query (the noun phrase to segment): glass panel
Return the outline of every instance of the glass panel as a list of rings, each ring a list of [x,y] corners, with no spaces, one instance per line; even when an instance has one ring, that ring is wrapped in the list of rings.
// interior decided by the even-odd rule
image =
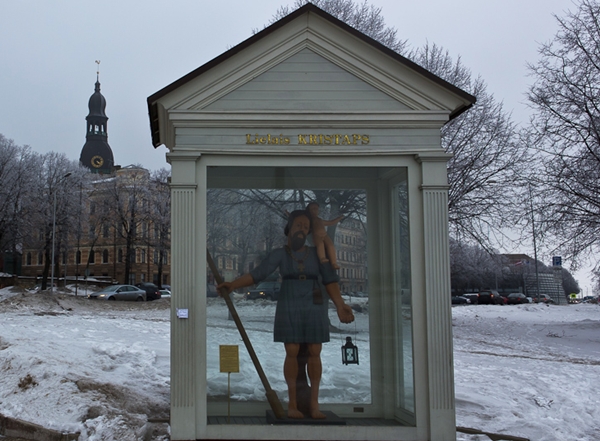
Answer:
[[[410,244],[408,206],[408,189],[406,177],[399,182],[393,186],[393,210],[394,264],[395,269],[394,273],[395,297],[397,301],[395,326],[396,338],[401,348],[396,355],[396,362],[398,407],[414,415],[415,405],[414,386],[412,325],[412,316],[410,270]]]
[[[286,245],[287,241],[284,230],[288,212],[305,207],[311,201],[319,201],[319,217],[325,221],[336,250],[334,257],[339,265],[340,287],[344,301],[353,308],[355,323],[342,324],[331,301],[328,308],[330,340],[321,347],[322,375],[319,398],[321,409],[328,410],[327,404],[367,405],[371,403],[371,374],[369,324],[366,219],[366,192],[362,189],[351,188],[335,189],[328,188],[310,189],[298,186],[294,188],[242,189],[211,188],[207,194],[207,246],[214,261],[235,261],[237,265],[225,265],[220,270],[224,279],[230,281],[256,267],[273,251]],[[232,402],[266,402],[264,388],[222,298],[207,298],[207,387],[209,404],[226,403],[228,394],[228,374],[220,372],[219,345],[239,345],[240,372],[230,374],[230,395]],[[286,409],[288,400],[287,387],[283,373],[285,352],[283,343],[273,341],[273,330],[279,290],[284,282],[280,272],[276,271],[261,283],[236,292],[231,297],[272,389],[276,391]],[[342,347],[350,336],[359,353],[359,364],[342,364]],[[207,276],[209,284],[215,282],[209,270]],[[282,176],[271,169],[266,174]],[[340,221],[331,221],[340,215],[345,217]],[[276,187],[277,178],[270,182]]]
[[[332,304],[327,311],[330,325],[330,341],[323,344],[321,356],[323,367],[319,398],[322,410],[330,410],[344,417],[382,417],[389,412],[389,403],[395,402],[397,420],[414,426],[414,396],[412,322],[407,190],[407,172],[405,168],[374,167],[330,168],[325,170],[313,167],[209,167],[207,201],[207,246],[224,279],[230,281],[258,267],[272,251],[285,245],[287,240],[283,230],[289,211],[306,207],[310,201],[319,201],[320,219],[331,220],[342,214],[343,220],[328,227],[334,242],[343,300],[352,306],[356,322],[342,325]],[[222,298],[207,297],[207,386],[209,415],[226,415],[229,395],[232,414],[263,415],[268,406],[264,388]],[[276,271],[260,285],[240,290],[232,296],[234,304],[272,389],[276,391],[283,405],[287,409],[288,394],[283,372],[285,353],[283,344],[274,342],[273,332],[278,291],[284,281]],[[240,372],[229,375],[220,371],[219,345],[239,345]],[[369,232],[378,243],[368,247],[386,268],[369,268],[367,248],[367,194],[378,200],[381,207],[371,207],[371,216],[386,215],[386,222],[372,218]],[[342,348],[348,336],[358,348],[359,364],[342,364]],[[383,363],[393,363],[394,378],[383,385],[373,381],[393,369]],[[381,289],[369,290],[369,273],[375,282]],[[215,283],[212,274],[207,270],[208,283]]]

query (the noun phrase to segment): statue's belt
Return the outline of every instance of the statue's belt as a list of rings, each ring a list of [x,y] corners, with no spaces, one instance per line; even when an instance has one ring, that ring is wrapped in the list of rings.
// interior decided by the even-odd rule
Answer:
[[[314,275],[296,274],[292,274],[294,275],[289,275],[283,276],[284,281],[285,280],[318,280],[318,276]]]
[[[313,280],[313,303],[319,305],[323,303],[323,298],[319,283],[317,282],[319,277],[315,275],[295,274],[293,275],[287,275],[282,278],[285,280]]]

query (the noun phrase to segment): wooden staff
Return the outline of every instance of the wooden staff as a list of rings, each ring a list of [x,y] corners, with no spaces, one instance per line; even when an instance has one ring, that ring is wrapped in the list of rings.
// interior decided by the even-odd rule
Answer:
[[[220,295],[224,298],[230,313],[236,325],[248,352],[253,362],[259,376],[266,391],[266,396],[270,406],[274,413],[277,419],[284,419],[286,416],[281,403],[275,391],[271,388],[268,380],[263,370],[240,318],[230,297],[226,290],[222,289]],[[207,248],[207,260],[209,267],[212,272],[214,277],[218,284],[224,283],[211,256]]]

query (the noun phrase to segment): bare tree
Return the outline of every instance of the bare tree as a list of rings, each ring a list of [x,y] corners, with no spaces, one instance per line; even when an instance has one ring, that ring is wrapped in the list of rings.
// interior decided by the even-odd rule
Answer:
[[[485,83],[481,77],[474,78],[470,71],[462,63],[460,57],[455,60],[439,46],[426,44],[423,48],[408,51],[406,41],[397,40],[397,30],[386,27],[381,8],[369,5],[367,1],[356,3],[352,0],[311,0],[310,2],[367,35],[410,59],[441,78],[474,95],[478,102],[468,111],[451,121],[442,128],[442,145],[445,150],[454,154],[448,165],[450,186],[449,197],[449,208],[451,232],[455,238],[483,245],[486,249],[491,250],[490,242],[500,243],[508,238],[503,233],[505,227],[513,223],[512,211],[504,208],[515,203],[513,190],[521,188],[523,183],[518,181],[528,156],[528,149],[518,142],[517,129],[510,116],[488,91]],[[274,17],[273,22],[290,13],[291,7],[285,6],[280,8]],[[297,8],[309,2],[308,0],[296,0],[291,8]]]
[[[29,218],[28,214],[32,212],[31,200],[30,196],[34,187],[34,180],[36,176],[36,166],[39,162],[39,157],[27,146],[18,146],[11,140],[6,138],[0,134],[0,251],[10,255],[13,262],[9,269],[16,273],[16,264],[22,244],[23,234],[23,225],[22,220]],[[8,269],[0,266],[0,271]],[[3,262],[0,254],[0,263]]]
[[[149,213],[148,213],[150,224],[153,228],[148,237],[150,246],[154,248],[153,264],[157,266],[158,286],[162,288],[163,266],[167,260],[168,253],[170,249],[170,227],[171,201],[169,184],[170,176],[170,171],[164,168],[151,172],[149,198],[150,200]]]
[[[298,8],[308,3],[311,3],[366,35],[395,51],[401,54],[404,50],[406,45],[406,41],[397,39],[397,30],[386,26],[384,18],[382,14],[382,9],[368,4],[367,0],[360,3],[353,0],[295,0],[293,6],[282,6],[276,13],[269,24],[272,24]]]
[[[60,249],[67,246],[66,242],[69,231],[74,231],[76,218],[72,215],[75,211],[74,201],[78,200],[72,193],[73,188],[79,188],[79,183],[83,181],[86,173],[79,165],[77,161],[71,161],[62,153],[50,152],[40,156],[38,161],[30,165],[29,172],[34,174],[36,178],[32,190],[28,196],[31,209],[28,216],[20,221],[23,228],[26,248],[37,248],[43,250],[44,256],[44,266],[42,276],[42,289],[46,289],[48,276],[52,270],[51,265],[53,255],[54,257],[54,274],[60,274]]]
[[[516,210],[507,210],[506,207],[518,205],[520,200],[514,198],[523,186],[521,178],[529,156],[527,147],[520,144],[516,126],[510,116],[488,91],[484,80],[480,77],[473,78],[470,70],[463,65],[460,56],[455,60],[439,46],[428,44],[422,48],[414,51],[408,56],[429,71],[475,96],[478,100],[473,107],[442,127],[442,147],[454,156],[448,162],[449,185],[449,216],[451,232],[456,239],[479,244],[491,251],[491,242],[500,242],[507,239],[503,233],[503,229],[513,224]]]
[[[143,229],[150,221],[149,172],[139,165],[132,165],[119,170],[116,177],[109,178],[95,190],[104,192],[104,197],[98,199],[104,202],[103,212],[112,223],[117,235],[125,240],[125,268],[122,283],[129,283],[132,265],[136,260],[136,245],[143,242],[139,236]]]
[[[253,261],[257,256],[262,256],[273,248],[277,238],[281,236],[284,213],[278,202],[281,192],[277,190],[270,191],[260,190],[225,189],[210,189],[207,194],[207,245],[212,255],[217,261],[221,258],[228,260],[236,256],[237,270],[239,274],[247,272],[249,263]]]
[[[502,282],[502,260],[501,256],[489,253],[478,245],[471,245],[454,240],[450,240],[450,246],[451,268],[451,277],[452,289],[457,293],[471,292],[486,288],[496,289]]]
[[[321,189],[317,190],[303,189],[271,190],[236,190],[240,197],[238,203],[257,203],[263,206],[276,217],[285,221],[286,217],[283,213],[298,209],[305,209],[308,203],[317,202],[321,208],[322,217],[333,218],[338,216],[351,217],[363,221],[366,217],[366,192],[358,190]],[[334,240],[337,224],[327,227],[327,234]]]
[[[600,248],[600,4],[594,0],[582,0],[576,3],[577,10],[567,13],[564,18],[555,16],[559,29],[552,40],[540,46],[540,61],[529,66],[534,82],[529,90],[528,97],[531,107],[535,111],[528,140],[537,150],[543,161],[543,171],[530,179],[536,186],[536,210],[545,214],[538,226],[546,238],[546,243],[552,243],[551,250],[571,259],[575,268],[580,260],[596,254]]]

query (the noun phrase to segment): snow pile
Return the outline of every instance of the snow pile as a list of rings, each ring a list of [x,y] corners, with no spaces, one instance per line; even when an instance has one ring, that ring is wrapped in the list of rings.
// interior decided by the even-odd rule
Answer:
[[[600,440],[600,398],[598,394],[600,375],[600,307],[592,304],[557,306],[531,304],[511,306],[474,306],[453,308],[453,318],[457,419],[457,425],[477,428],[490,432],[505,433],[538,441],[565,440]],[[458,438],[461,439],[487,439],[487,437],[477,438]]]
[[[81,433],[80,440],[89,441],[116,439],[168,441],[168,426],[147,421],[169,417],[169,299],[142,303],[91,301],[86,299],[80,286],[78,298],[71,293],[44,294],[7,288],[0,290],[0,413],[58,430]],[[563,306],[530,305],[508,306],[480,305],[453,307],[457,412],[457,425],[529,438],[538,441],[600,439],[600,409],[597,383],[600,377],[600,307],[592,304]],[[343,327],[342,333],[332,332],[332,342],[323,346],[324,369],[321,403],[348,402],[369,403],[368,307],[356,313],[356,325],[340,325],[332,311],[332,325]],[[240,346],[241,373],[231,375],[231,389],[236,400],[264,400],[264,390],[250,363],[242,342],[221,299],[208,299],[208,362],[209,394],[211,399],[223,399],[227,393],[227,375],[219,372],[218,345],[233,344]],[[274,303],[266,301],[251,302],[238,300],[236,305],[273,388],[284,398],[286,388],[281,373],[283,350],[272,342],[272,318]],[[340,347],[346,335],[352,335],[362,353],[360,366],[342,366],[340,360]],[[458,440],[488,440],[485,436],[458,434]]]
[[[53,429],[71,432],[81,432],[80,440],[141,439],[151,430],[157,429],[147,424],[147,415],[159,418],[168,416],[169,398],[169,325],[168,304],[90,301],[81,296],[38,293],[16,293],[8,287],[0,291],[0,321],[0,405],[1,413]],[[159,437],[154,439],[168,439],[165,427]]]

